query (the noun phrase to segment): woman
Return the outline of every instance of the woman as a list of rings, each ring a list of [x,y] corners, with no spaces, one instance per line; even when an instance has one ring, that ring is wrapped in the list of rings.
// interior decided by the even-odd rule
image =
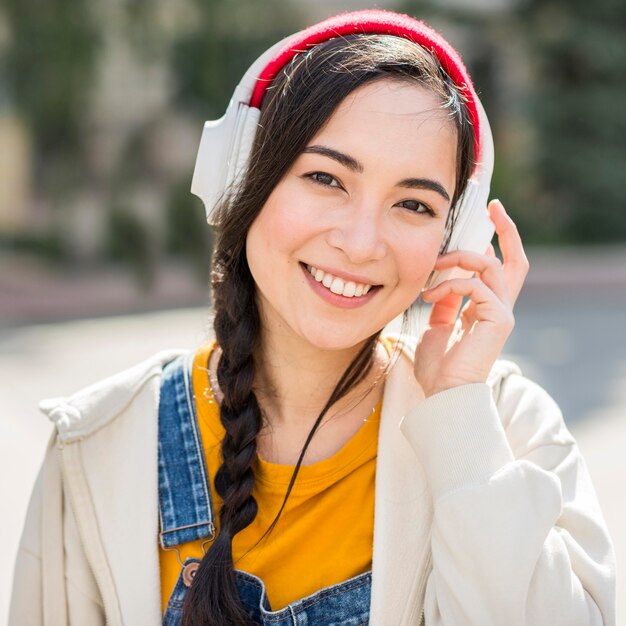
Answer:
[[[232,130],[250,111],[238,112],[228,138],[217,139],[216,154],[241,136],[242,145],[220,163],[240,165],[210,197],[222,196],[216,211],[207,207],[218,228],[213,264],[215,339],[191,354],[160,353],[147,362],[67,398],[42,404],[57,426],[31,504],[17,565],[11,623],[210,624],[552,625],[614,624],[614,577],[612,548],[584,463],[553,401],[511,363],[496,361],[513,326],[513,307],[529,267],[515,225],[497,200],[488,207],[504,258],[463,249],[442,254],[463,217],[468,184],[484,152],[477,97],[458,55],[436,33],[411,18],[379,11],[342,15],[300,33],[273,52],[255,84],[249,110],[260,107],[260,119],[251,118],[252,140],[248,156],[246,129]],[[432,304],[428,327],[419,339],[380,336],[383,328],[419,298]],[[453,268],[475,273],[474,278],[433,276]],[[215,176],[203,166],[194,176]]]

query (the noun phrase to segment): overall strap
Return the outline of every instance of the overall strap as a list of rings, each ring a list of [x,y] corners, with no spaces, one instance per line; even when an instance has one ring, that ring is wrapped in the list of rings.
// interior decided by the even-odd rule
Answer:
[[[165,366],[161,383],[158,419],[158,473],[159,487],[160,543],[163,549],[204,538],[213,538],[215,533],[214,517],[205,458],[198,426],[191,374],[194,356],[192,352],[178,357]]]

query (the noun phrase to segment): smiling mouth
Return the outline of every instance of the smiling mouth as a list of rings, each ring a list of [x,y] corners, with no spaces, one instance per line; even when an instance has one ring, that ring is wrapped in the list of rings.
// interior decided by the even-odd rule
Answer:
[[[346,281],[339,277],[333,275],[320,269],[310,265],[305,265],[306,270],[312,275],[315,280],[323,285],[335,294],[350,298],[366,295],[370,290],[379,288],[380,286],[354,282],[352,281]]]

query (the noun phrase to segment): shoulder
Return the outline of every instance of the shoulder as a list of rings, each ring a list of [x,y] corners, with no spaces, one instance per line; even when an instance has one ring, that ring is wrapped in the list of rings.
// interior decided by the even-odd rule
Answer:
[[[189,354],[189,351],[173,349],[161,351],[133,366],[81,389],[71,395],[44,399],[39,404],[39,408],[55,425],[59,440],[67,442],[88,436],[112,421],[125,412],[134,410],[144,400],[153,401],[154,407],[158,406],[158,390],[164,367],[180,355]]]
[[[516,457],[532,454],[538,454],[541,449],[571,448],[576,442],[566,425],[561,409],[549,392],[536,382],[526,377],[517,365],[508,361],[502,361],[497,363],[505,369],[496,379],[496,384],[492,387],[494,400],[509,443]]]

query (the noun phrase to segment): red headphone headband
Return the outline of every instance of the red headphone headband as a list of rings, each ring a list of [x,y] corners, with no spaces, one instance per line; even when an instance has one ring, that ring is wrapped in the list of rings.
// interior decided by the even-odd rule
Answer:
[[[249,105],[259,109],[266,89],[282,68],[289,63],[294,56],[310,47],[338,36],[363,33],[389,34],[410,40],[432,52],[439,61],[444,70],[467,97],[467,105],[474,132],[475,159],[479,162],[481,149],[480,119],[476,102],[477,96],[470,77],[457,51],[438,33],[424,23],[409,16],[383,10],[364,10],[334,16],[295,34],[268,64],[258,77]]]

